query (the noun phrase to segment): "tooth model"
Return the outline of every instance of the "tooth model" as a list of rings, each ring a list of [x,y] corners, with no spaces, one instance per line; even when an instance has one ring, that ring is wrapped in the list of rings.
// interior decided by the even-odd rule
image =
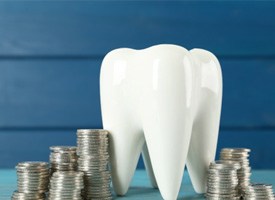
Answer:
[[[163,199],[172,200],[177,199],[186,163],[194,189],[198,193],[204,193],[206,189],[206,174],[209,163],[214,160],[218,136],[221,107],[222,91],[222,77],[220,65],[216,57],[208,51],[200,49],[193,49],[189,51],[180,46],[164,44],[141,50],[122,48],[114,50],[106,55],[101,66],[100,83],[100,88],[102,115],[104,129],[110,130],[110,155],[112,171],[112,181],[115,192],[119,195],[123,195],[127,192],[141,152],[142,152],[147,172],[153,187],[159,188]]]

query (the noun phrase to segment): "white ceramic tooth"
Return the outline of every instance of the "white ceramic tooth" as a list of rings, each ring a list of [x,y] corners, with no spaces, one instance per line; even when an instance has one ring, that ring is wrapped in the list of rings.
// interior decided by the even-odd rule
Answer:
[[[110,131],[110,156],[113,187],[115,191],[118,195],[123,195],[127,192],[139,158],[144,142],[144,137],[141,130],[141,127],[135,115],[135,109],[131,104],[130,99],[127,98],[127,84],[124,84],[126,68],[129,68],[126,64],[127,60],[120,60],[123,56],[123,52],[128,54],[132,50],[117,50],[107,55],[103,62],[101,70],[100,87],[101,87],[100,94],[101,96],[103,127]]]
[[[206,115],[208,111],[214,111],[207,106],[216,107],[218,114],[220,110],[220,100],[210,105],[209,101],[215,100],[215,95],[211,96],[211,92],[204,88],[212,84],[219,84],[214,87],[221,87],[221,79],[212,72],[211,64],[207,64],[204,57],[193,49],[191,53],[182,47],[174,45],[158,45],[143,50],[119,49],[112,51],[104,58],[101,69],[100,84],[103,127],[111,132],[110,154],[111,158],[113,185],[116,193],[123,196],[127,191],[132,177],[142,148],[146,166],[153,186],[158,187],[164,199],[173,200],[177,198],[180,187],[187,155],[189,149],[188,163],[194,188],[199,192],[203,190],[204,184],[200,184],[198,180],[204,180],[204,169],[193,165],[201,163],[205,166],[213,156],[216,148],[217,130],[219,115],[213,114]],[[203,154],[196,158],[193,149],[199,151],[206,150]],[[213,127],[208,130],[199,131],[208,127]],[[219,80],[204,81],[211,78]],[[198,148],[199,143],[206,146]],[[193,145],[189,148],[190,139]],[[216,96],[221,99],[221,93]],[[194,136],[191,137],[192,127]],[[205,82],[206,86],[199,85]],[[202,143],[205,138],[206,144]],[[144,147],[145,139],[147,146]],[[215,133],[210,132],[212,129]]]
[[[142,152],[142,156],[144,163],[147,173],[148,177],[149,177],[151,184],[154,188],[158,188],[158,187],[154,173],[151,160],[150,157],[147,145],[145,142]]]
[[[194,49],[190,51],[193,57],[198,70],[197,75],[197,86],[196,97],[197,105],[195,106],[193,127],[188,156],[187,159],[187,168],[194,188],[197,193],[206,193],[206,176],[208,167],[211,161],[215,160],[216,149],[219,129],[221,108],[222,92],[222,75],[219,62],[215,56],[208,51],[200,49]]]

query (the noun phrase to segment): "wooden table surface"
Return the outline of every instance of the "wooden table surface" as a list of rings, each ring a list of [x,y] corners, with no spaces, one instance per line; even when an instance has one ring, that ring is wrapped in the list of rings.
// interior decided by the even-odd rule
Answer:
[[[161,199],[159,191],[150,187],[150,184],[145,171],[143,170],[137,170],[134,177],[129,191],[126,196],[122,197],[114,197],[114,199],[118,199],[141,200],[139,199],[146,200]],[[6,200],[10,199],[11,194],[16,188],[16,171],[13,169],[0,169],[0,200]],[[193,189],[187,172],[186,172],[183,180],[178,200],[179,199],[192,200],[197,200],[204,199],[203,195],[196,195]],[[275,184],[275,170],[253,170],[252,180],[253,182]]]

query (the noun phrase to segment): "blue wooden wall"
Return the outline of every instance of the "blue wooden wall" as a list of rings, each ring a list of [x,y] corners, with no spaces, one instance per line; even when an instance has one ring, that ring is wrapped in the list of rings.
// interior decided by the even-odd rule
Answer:
[[[220,2],[216,1],[206,2],[167,2],[123,1],[117,2],[97,1],[93,2],[83,1],[45,1],[41,2],[29,1],[0,1],[0,167],[12,167],[18,162],[24,160],[48,160],[49,146],[54,145],[74,145],[76,138],[75,132],[77,128],[102,128],[99,95],[99,74],[101,61],[104,55],[112,49],[121,47],[142,48],[161,43],[172,43],[182,45],[189,49],[197,47],[207,49],[215,53],[221,62],[224,79],[224,94],[219,147],[248,147],[253,149],[251,159],[253,168],[275,168],[275,34],[275,2],[268,1],[242,2]],[[139,168],[144,165],[140,161]]]

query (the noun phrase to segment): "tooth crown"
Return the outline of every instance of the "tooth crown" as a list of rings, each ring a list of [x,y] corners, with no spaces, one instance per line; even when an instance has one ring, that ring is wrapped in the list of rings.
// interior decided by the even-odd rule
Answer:
[[[195,190],[199,193],[205,192],[206,182],[206,171],[210,161],[214,160],[217,142],[221,107],[222,91],[222,76],[219,62],[214,55],[207,51],[200,49],[194,49],[188,52],[185,48],[175,45],[158,45],[142,50],[136,50],[124,48],[113,50],[105,56],[101,68],[100,83],[101,105],[104,130],[110,130],[110,149],[113,184],[115,190],[118,195],[124,195],[127,191],[138,161],[141,151],[147,171],[153,186],[159,188],[164,199],[176,199],[179,191],[184,169],[186,163]]]

